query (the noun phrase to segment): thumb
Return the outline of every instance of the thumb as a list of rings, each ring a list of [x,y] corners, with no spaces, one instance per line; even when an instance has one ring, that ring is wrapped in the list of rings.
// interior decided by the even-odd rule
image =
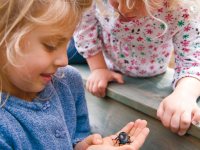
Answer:
[[[97,145],[102,144],[103,140],[100,134],[95,134],[91,135],[85,138],[84,142],[85,140],[85,144],[86,143],[89,145]]]
[[[116,82],[120,83],[124,83],[123,76],[119,73],[113,72],[113,78]]]

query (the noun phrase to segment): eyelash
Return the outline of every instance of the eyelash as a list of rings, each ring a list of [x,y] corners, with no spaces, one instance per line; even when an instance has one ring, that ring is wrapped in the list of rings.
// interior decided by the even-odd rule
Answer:
[[[53,51],[57,49],[57,47],[55,46],[49,45],[45,43],[42,44],[46,47],[44,48],[46,48],[51,51]]]

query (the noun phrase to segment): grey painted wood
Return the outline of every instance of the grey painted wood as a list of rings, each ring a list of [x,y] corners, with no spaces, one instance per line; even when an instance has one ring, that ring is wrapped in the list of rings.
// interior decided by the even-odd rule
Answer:
[[[173,76],[173,72],[174,73],[172,69],[168,69],[168,71],[164,74],[151,78],[132,78],[124,76],[125,84],[121,85],[116,83],[113,83],[109,84],[107,91],[107,96],[113,100],[124,104],[150,116],[156,119],[156,111],[159,105],[163,98],[170,94],[170,92],[172,92],[171,84]],[[87,65],[72,65],[75,67],[79,70],[83,78],[84,83],[85,83],[87,78],[90,73],[90,72]],[[199,127],[192,125],[188,133],[200,139],[200,127]],[[199,107],[200,105],[200,101],[198,101]]]
[[[171,132],[167,129],[163,127],[159,121],[140,112],[132,108],[118,102],[107,97],[103,99],[102,98],[98,98],[93,96],[87,92],[86,93],[86,97],[88,105],[90,122],[92,129],[93,133],[99,133],[103,135],[103,136],[107,136],[115,133],[121,129],[124,125],[131,121],[133,121],[139,118],[144,119],[148,121],[148,126],[150,129],[150,133],[141,150],[199,150],[200,148],[200,140],[190,135],[185,136],[181,137]]]

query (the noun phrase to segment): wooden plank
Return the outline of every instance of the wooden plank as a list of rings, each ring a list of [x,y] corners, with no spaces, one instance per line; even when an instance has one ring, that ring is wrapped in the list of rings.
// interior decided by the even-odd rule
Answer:
[[[151,78],[132,78],[124,76],[125,84],[121,85],[116,83],[113,83],[109,84],[107,91],[107,96],[117,101],[129,106],[150,116],[157,119],[156,114],[157,109],[159,105],[163,98],[170,94],[172,91],[171,84],[173,76],[173,69],[168,69],[168,71],[164,74]],[[83,78],[84,83],[85,83],[88,76],[89,76],[90,72],[87,65],[72,65],[75,67],[79,70]],[[200,139],[200,127],[192,125],[188,133]],[[200,105],[200,101],[198,101],[199,107]]]
[[[107,136],[117,132],[119,130],[127,123],[131,121],[133,121],[139,118],[144,119],[148,121],[148,126],[150,129],[150,133],[145,143],[141,149],[142,150],[195,150],[199,150],[200,148],[200,140],[190,135],[184,136],[181,137],[171,132],[167,129],[163,127],[159,121],[144,114],[134,109],[107,97],[103,99],[102,98],[98,98],[86,92],[86,97],[88,105],[90,122],[92,129],[93,132],[102,134],[103,136]]]

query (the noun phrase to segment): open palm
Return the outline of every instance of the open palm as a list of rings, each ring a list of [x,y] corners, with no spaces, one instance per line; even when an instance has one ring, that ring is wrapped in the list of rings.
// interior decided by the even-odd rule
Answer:
[[[147,126],[147,122],[145,120],[141,120],[139,119],[134,122],[130,122],[117,133],[114,135],[113,135],[103,138],[103,143],[100,145],[95,145],[88,147],[88,149],[87,150],[123,150],[136,150],[140,148],[143,144],[149,132],[149,129],[145,126]],[[126,132],[130,137],[130,139],[131,143],[123,145],[119,144],[119,140],[118,142],[116,139],[121,132]]]

